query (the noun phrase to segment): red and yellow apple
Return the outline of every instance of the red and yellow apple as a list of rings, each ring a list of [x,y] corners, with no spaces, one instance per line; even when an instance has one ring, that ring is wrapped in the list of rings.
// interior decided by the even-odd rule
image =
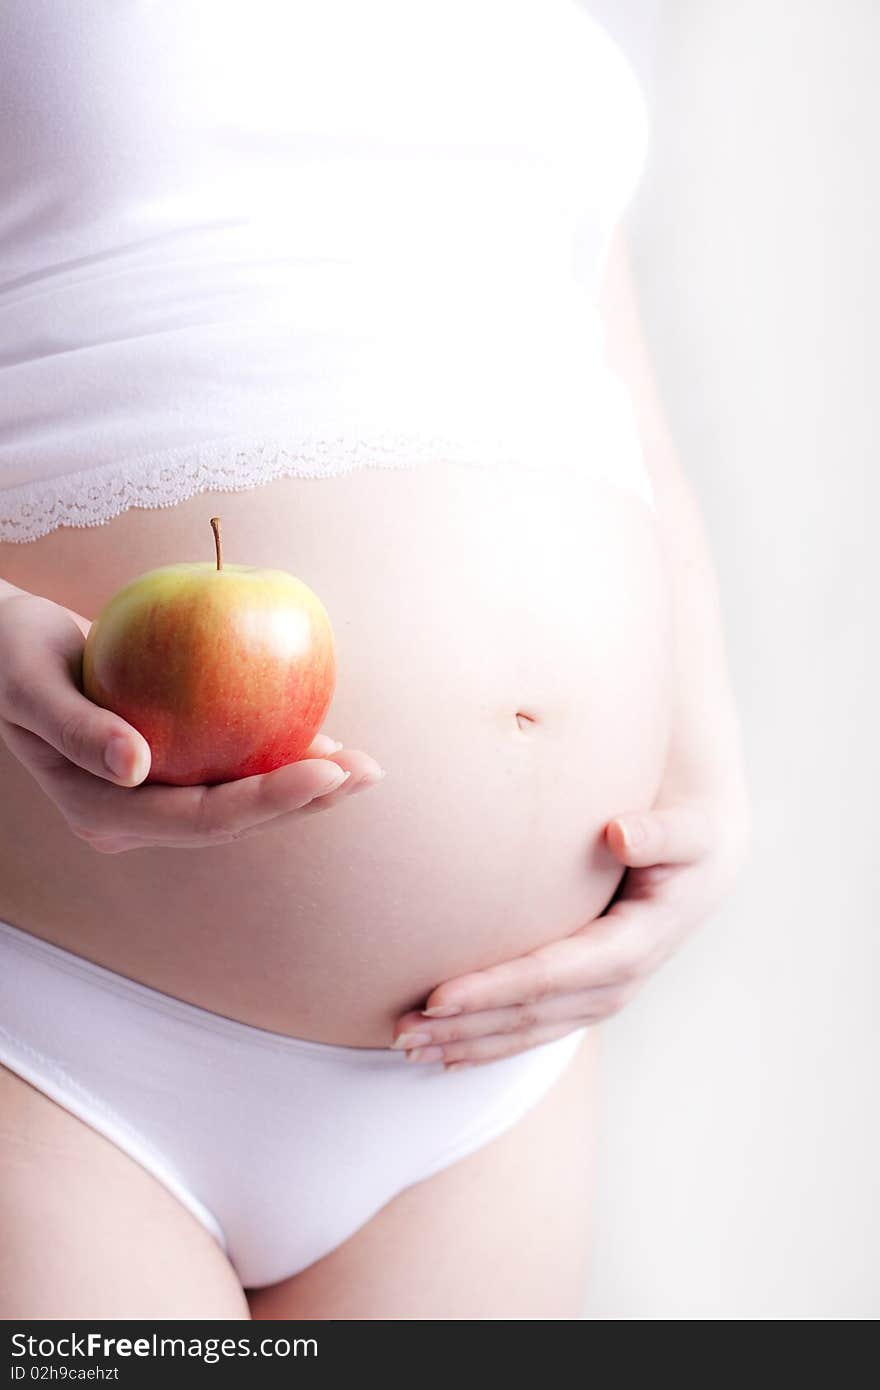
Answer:
[[[92,701],[119,714],[145,737],[153,753],[148,781],[176,785],[215,784],[266,772],[302,758],[323,723],[335,689],[335,642],[328,614],[313,590],[286,571],[223,564],[218,519],[212,517],[217,561],[166,565],[139,576],[113,595],[90,627],[83,655],[83,692]]]

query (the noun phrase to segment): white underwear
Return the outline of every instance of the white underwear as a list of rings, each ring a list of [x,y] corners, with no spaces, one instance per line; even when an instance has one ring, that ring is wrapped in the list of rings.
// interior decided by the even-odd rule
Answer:
[[[245,1289],[272,1284],[300,1271],[341,1244],[402,1190],[438,1172],[507,1130],[548,1091],[577,1051],[584,1029],[520,1055],[446,1073],[440,1064],[410,1065],[399,1051],[322,1044],[265,1031],[169,997],[0,921],[0,1062],[103,1135],[160,1180],[221,1244]]]

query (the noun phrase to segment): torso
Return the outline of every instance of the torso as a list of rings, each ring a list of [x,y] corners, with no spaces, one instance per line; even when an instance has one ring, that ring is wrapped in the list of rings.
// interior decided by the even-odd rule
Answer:
[[[636,496],[596,480],[440,464],[415,469],[367,469],[323,480],[291,478],[236,494],[203,493],[170,509],[128,511],[100,528],[58,530],[30,544],[0,546],[0,575],[92,618],[116,587],[157,564],[205,557],[209,516],[221,514],[229,560],[288,569],[315,589],[330,613],[338,643],[338,685],[325,728],[348,746],[366,749],[388,770],[385,781],[331,811],[224,847],[98,855],[69,832],[57,810],[0,745],[0,917],[140,982],[252,1025],[322,1041],[369,1046],[387,1044],[393,1020],[445,979],[509,958],[581,927],[603,911],[619,880],[619,869],[602,843],[602,826],[613,815],[652,803],[661,778],[668,734],[670,647],[664,569],[652,511]]]
[[[591,305],[603,255],[644,158],[648,130],[641,98],[621,56],[577,5],[483,2],[440,7],[280,4],[222,6],[206,28],[200,4],[126,7],[67,24],[57,6],[20,1],[4,16],[3,81],[14,115],[2,153],[10,211],[0,239],[0,316],[6,365],[0,397],[0,523],[32,483],[45,524],[98,511],[99,527],[4,532],[28,543],[0,545],[0,575],[92,618],[112,592],[145,569],[209,555],[208,518],[221,514],[228,561],[292,570],[326,603],[338,639],[338,683],[326,730],[378,758],[388,777],[331,810],[222,848],[99,855],[78,839],[16,761],[0,747],[0,917],[151,986],[254,1025],[331,1043],[386,1044],[394,1017],[444,980],[565,935],[602,912],[620,875],[600,836],[608,817],[653,801],[667,741],[669,636],[662,563],[651,510],[639,497],[600,480],[605,461],[616,478],[628,449],[602,417],[610,383],[590,378],[598,347]],[[236,493],[174,491],[180,454],[223,439],[302,450],[309,433],[343,454],[370,432],[480,440],[487,434],[539,464],[568,450],[584,475],[446,464],[274,481]],[[155,510],[112,510],[130,496],[178,502]],[[162,487],[149,459],[166,460]]]

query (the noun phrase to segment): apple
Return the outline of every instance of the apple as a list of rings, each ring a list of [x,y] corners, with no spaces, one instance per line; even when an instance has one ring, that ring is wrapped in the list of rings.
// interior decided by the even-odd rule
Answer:
[[[336,657],[333,631],[325,608],[308,585],[284,571],[223,563],[219,518],[213,517],[216,561],[174,564],[154,569],[136,578],[113,595],[90,627],[83,654],[82,683],[85,696],[120,715],[145,737],[153,753],[148,781],[176,785],[215,784],[267,772],[302,758],[323,722],[335,689]]]

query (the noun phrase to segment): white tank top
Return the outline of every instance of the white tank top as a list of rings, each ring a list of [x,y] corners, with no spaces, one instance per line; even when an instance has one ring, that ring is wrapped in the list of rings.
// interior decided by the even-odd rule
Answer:
[[[322,476],[357,466],[408,466],[427,460],[588,470],[650,493],[625,393],[605,367],[595,292],[611,233],[636,185],[647,151],[648,121],[643,92],[621,49],[575,0],[81,0],[4,0],[0,10],[0,540],[26,541],[62,525],[97,525],[130,506],[170,505],[205,488],[238,489],[287,474]]]

